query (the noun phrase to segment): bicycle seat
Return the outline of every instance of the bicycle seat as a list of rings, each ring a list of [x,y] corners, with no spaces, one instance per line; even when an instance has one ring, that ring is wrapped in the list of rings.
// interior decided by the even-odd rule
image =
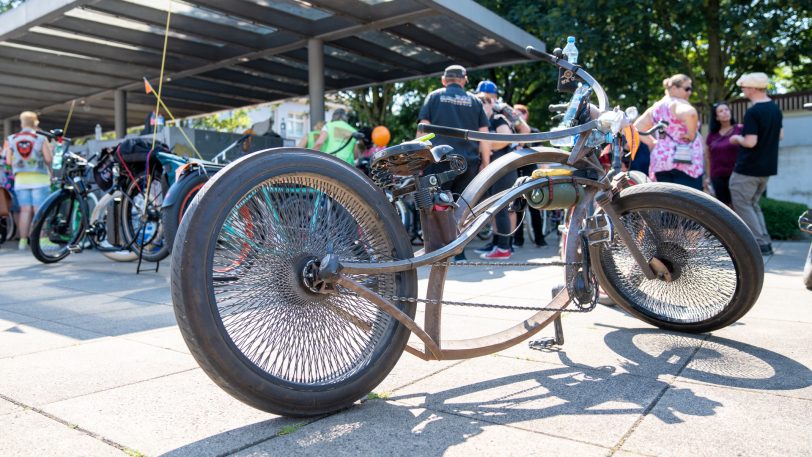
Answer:
[[[417,174],[428,166],[436,161],[430,149],[430,143],[426,142],[412,141],[392,146],[377,152],[371,158],[371,164],[372,168],[387,168],[393,175],[406,176],[411,176]]]

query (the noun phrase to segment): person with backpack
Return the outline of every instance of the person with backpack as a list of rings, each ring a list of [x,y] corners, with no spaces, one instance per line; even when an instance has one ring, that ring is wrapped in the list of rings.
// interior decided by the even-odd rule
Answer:
[[[320,135],[313,145],[313,149],[332,154],[353,166],[357,157],[357,140],[352,136],[357,130],[346,122],[347,118],[347,111],[342,108],[338,108],[333,112],[331,121],[324,125]]]
[[[27,248],[30,226],[33,216],[40,206],[49,195],[50,185],[50,178],[49,169],[53,156],[51,145],[44,136],[37,134],[36,129],[39,123],[37,113],[26,111],[20,114],[21,131],[6,138],[3,147],[3,154],[7,165],[11,166],[15,184],[15,193],[20,210],[19,221],[19,227],[20,239],[18,247],[21,251]]]

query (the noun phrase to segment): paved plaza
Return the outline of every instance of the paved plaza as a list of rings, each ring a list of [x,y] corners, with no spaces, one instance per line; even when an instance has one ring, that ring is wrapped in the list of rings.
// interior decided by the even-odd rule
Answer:
[[[800,275],[809,242],[776,242],[775,255],[765,259],[767,269],[762,297],[748,315],[732,326],[709,334],[691,335],[660,331],[612,307],[598,306],[592,313],[564,315],[565,344],[557,351],[539,352],[524,343],[497,354],[463,361],[425,362],[406,354],[374,394],[344,411],[320,418],[296,419],[278,417],[244,405],[221,390],[197,367],[177,329],[170,299],[168,263],[161,264],[160,271],[135,274],[135,263],[114,263],[93,251],[71,256],[56,265],[44,265],[7,243],[0,251],[0,456],[94,456],[121,455],[218,456],[330,456],[353,455],[412,456],[497,456],[556,455],[579,456],[812,456],[812,292],[803,288]],[[447,299],[504,304],[537,304],[550,296],[550,288],[559,282],[560,269],[548,267],[499,270],[455,269],[446,286]],[[485,335],[511,326],[529,312],[447,307],[443,322],[444,336],[453,339]],[[552,258],[554,248],[517,249],[518,260]],[[541,334],[551,336],[552,326]]]

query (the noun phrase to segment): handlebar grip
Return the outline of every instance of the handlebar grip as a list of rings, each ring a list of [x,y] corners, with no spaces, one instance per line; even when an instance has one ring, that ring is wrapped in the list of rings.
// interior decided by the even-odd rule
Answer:
[[[551,63],[555,64],[559,59],[555,56],[546,52],[538,50],[531,46],[527,46],[525,49],[528,54],[538,57]]]
[[[455,138],[467,139],[467,130],[454,128],[435,125],[429,124],[418,124],[418,131],[422,133],[433,133],[439,135]]]
[[[550,104],[548,107],[549,111],[554,113],[558,113],[565,112],[567,109],[569,104],[567,103],[564,103],[560,104]]]

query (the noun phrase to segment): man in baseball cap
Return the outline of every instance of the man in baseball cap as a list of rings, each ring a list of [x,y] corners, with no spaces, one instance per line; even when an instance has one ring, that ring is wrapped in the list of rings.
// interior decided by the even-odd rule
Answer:
[[[449,65],[444,71],[443,78],[451,78],[462,79],[466,78],[467,74],[466,70],[463,66],[459,65]]]
[[[744,124],[742,134],[731,136],[729,142],[740,146],[736,163],[729,182],[732,204],[735,211],[749,227],[760,246],[762,254],[766,256],[773,254],[771,241],[759,203],[759,199],[765,191],[769,177],[777,174],[778,156],[778,143],[783,138],[782,115],[780,108],[766,93],[770,81],[765,73],[746,73],[735,83],[741,88],[742,92],[752,103],[744,115]]]

